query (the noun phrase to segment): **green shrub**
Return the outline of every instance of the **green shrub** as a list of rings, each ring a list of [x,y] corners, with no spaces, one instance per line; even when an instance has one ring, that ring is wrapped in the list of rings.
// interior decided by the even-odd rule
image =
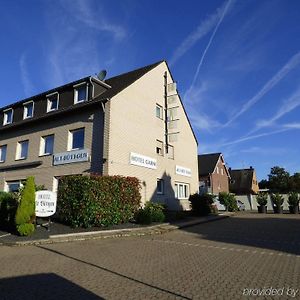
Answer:
[[[135,218],[137,223],[142,224],[149,224],[152,222],[159,222],[161,223],[165,221],[164,207],[162,204],[158,203],[154,203],[149,201],[150,202],[147,202],[144,208],[139,210],[136,215]]]
[[[266,206],[267,204],[268,198],[268,194],[263,192],[262,192],[258,193],[258,194],[256,198],[257,203],[261,206]]]
[[[144,209],[139,209],[136,214],[135,218],[137,223],[140,224],[150,224],[152,222],[152,218],[150,210]]]
[[[215,196],[210,194],[201,194],[201,195],[196,193],[190,196],[189,199],[191,205],[192,211],[195,215],[200,215],[202,216],[207,215],[215,211],[212,206],[213,205]]]
[[[219,195],[219,202],[225,206],[227,211],[231,212],[239,210],[237,205],[235,196],[233,194],[225,192],[220,192]]]
[[[8,229],[12,229],[14,226],[14,220],[16,211],[18,204],[17,198],[11,193],[8,193],[0,191],[0,226],[3,228]]]
[[[30,228],[32,228],[32,226],[31,226],[34,221],[35,217],[35,190],[34,177],[28,177],[26,181],[25,187],[22,189],[20,202],[17,209],[15,217],[15,220],[16,228],[19,234],[24,235],[27,233],[29,234],[33,232]],[[24,225],[26,224],[32,224],[30,225]]]
[[[17,229],[18,233],[22,236],[27,236],[33,233],[35,229],[34,224],[30,223],[23,223],[25,224],[17,225]]]
[[[274,193],[276,194],[271,194],[271,198],[273,205],[273,206],[280,207],[283,205],[284,199],[282,195],[278,193]]]
[[[288,201],[289,206],[298,206],[299,204],[299,196],[297,192],[291,192],[290,194],[289,192]]]
[[[76,175],[63,177],[60,181],[58,192],[57,215],[62,221],[75,227],[107,226],[127,222],[134,217],[135,212],[139,209],[141,196],[140,193],[140,184],[137,178],[132,177],[112,176],[82,176]]]

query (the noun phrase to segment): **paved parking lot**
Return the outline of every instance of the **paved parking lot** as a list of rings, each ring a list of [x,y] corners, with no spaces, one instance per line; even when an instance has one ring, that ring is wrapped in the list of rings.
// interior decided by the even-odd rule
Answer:
[[[0,299],[244,299],[250,298],[270,299],[269,294],[275,299],[300,299],[300,217],[289,215],[264,215],[242,213],[227,219],[186,228],[161,235],[108,239],[103,239],[35,246],[15,247],[0,246],[1,268],[0,266]]]

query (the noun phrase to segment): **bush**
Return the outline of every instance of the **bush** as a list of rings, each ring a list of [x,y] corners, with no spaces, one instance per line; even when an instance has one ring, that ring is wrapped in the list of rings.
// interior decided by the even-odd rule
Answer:
[[[289,192],[288,201],[289,206],[298,206],[299,204],[299,196],[297,192],[291,192],[290,194]]]
[[[212,206],[214,201],[215,196],[210,194],[203,194],[201,195],[196,193],[190,196],[189,199],[191,205],[192,211],[195,215],[199,215],[202,216],[207,215],[215,211]]]
[[[256,198],[257,203],[261,206],[266,206],[267,204],[268,195],[269,194],[265,193],[262,192],[258,194]]]
[[[11,193],[8,193],[0,191],[0,225],[1,227],[9,230],[13,228],[15,223],[14,221],[15,217],[16,211],[18,204],[17,198]]]
[[[135,218],[137,223],[140,224],[151,224],[152,221],[151,214],[150,210],[144,209],[139,209],[136,214],[136,216]]]
[[[20,235],[24,235],[31,234],[34,230],[33,221],[34,223],[35,215],[35,190],[34,177],[28,177],[26,181],[25,187],[22,189],[20,202],[17,209],[15,219],[16,228],[18,232]]]
[[[135,218],[137,223],[142,224],[149,224],[152,222],[159,222],[161,223],[165,221],[164,207],[163,205],[158,203],[154,203],[149,201],[150,202],[147,202],[144,208],[139,210],[137,213]]]
[[[271,194],[271,198],[273,205],[273,206],[280,207],[283,205],[284,200],[283,196],[278,193],[274,193],[276,194]]]
[[[84,176],[76,175],[63,177],[60,181],[58,192],[57,215],[62,221],[74,227],[107,226],[127,222],[133,218],[140,205],[140,184],[137,178],[132,177],[112,176]]]
[[[219,199],[220,203],[224,205],[225,206],[227,211],[231,212],[239,210],[237,205],[235,196],[233,194],[225,192],[220,192],[219,195]]]

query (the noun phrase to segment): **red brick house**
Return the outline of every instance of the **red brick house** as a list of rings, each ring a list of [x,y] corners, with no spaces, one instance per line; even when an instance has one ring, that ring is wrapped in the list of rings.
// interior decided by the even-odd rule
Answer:
[[[202,193],[208,192],[217,195],[221,192],[229,192],[229,185],[230,175],[225,163],[224,157],[223,157],[222,153],[213,153],[209,154],[198,155],[198,161],[199,183],[199,192]]]

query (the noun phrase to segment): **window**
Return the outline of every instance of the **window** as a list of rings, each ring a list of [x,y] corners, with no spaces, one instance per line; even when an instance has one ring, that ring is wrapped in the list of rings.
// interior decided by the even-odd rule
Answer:
[[[74,150],[83,149],[84,147],[84,128],[79,128],[81,129],[75,129],[77,130],[70,131],[69,140],[69,150]]]
[[[175,121],[177,119],[178,111],[178,107],[172,107],[174,108],[169,108],[168,111],[168,121]]]
[[[156,117],[162,119],[163,119],[163,110],[162,106],[161,106],[158,104],[156,104]]]
[[[18,141],[17,147],[16,158],[17,160],[22,159],[26,159],[28,156],[28,151],[29,141],[27,140],[19,142]]]
[[[164,181],[161,179],[157,179],[157,194],[164,194]]]
[[[47,112],[49,112],[54,111],[58,109],[59,101],[59,95],[56,91],[56,93],[51,94],[47,96]]]
[[[217,165],[216,170],[217,174],[219,174],[219,167]]]
[[[221,175],[224,175],[224,171],[225,170],[221,169]]]
[[[156,153],[159,155],[163,156],[163,142],[158,140],[156,140]]]
[[[174,147],[172,145],[168,145],[168,158],[170,159],[174,159]]]
[[[4,113],[3,125],[11,124],[13,121],[13,109],[7,109],[9,110],[5,110]]]
[[[24,186],[23,185],[21,180],[17,180],[19,181],[9,181],[5,183],[5,191],[8,192],[15,192],[19,191],[20,187]]]
[[[40,153],[40,155],[49,155],[53,154],[54,144],[54,135],[49,135],[41,138]]]
[[[32,118],[33,117],[34,107],[34,102],[32,101],[22,104],[24,105],[23,118],[24,119]]]
[[[188,199],[189,197],[189,184],[183,183],[175,183],[175,197],[179,199]]]
[[[7,145],[4,145],[0,146],[0,162],[4,162],[6,161]]]
[[[87,99],[87,94],[88,96],[87,89],[87,84],[83,84],[75,86],[74,93],[74,104],[80,103],[86,101]]]

